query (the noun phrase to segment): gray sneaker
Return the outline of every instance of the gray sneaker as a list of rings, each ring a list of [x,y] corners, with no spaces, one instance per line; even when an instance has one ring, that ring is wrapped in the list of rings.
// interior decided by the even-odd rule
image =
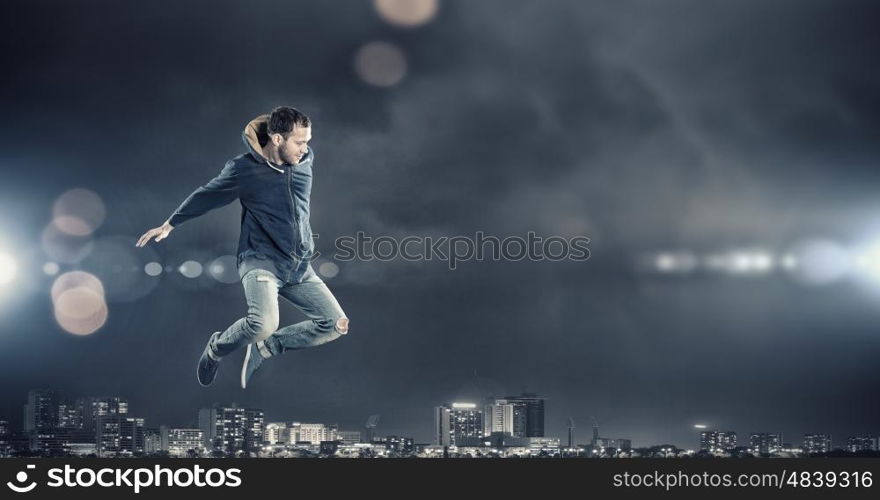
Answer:
[[[215,357],[210,348],[211,344],[222,332],[218,331],[212,334],[207,343],[197,365],[197,377],[200,385],[207,387],[214,381],[219,365],[220,358]]]
[[[247,347],[241,373],[241,386],[244,390],[247,386],[247,383],[251,377],[257,370],[266,358],[261,353],[255,342],[247,345]]]

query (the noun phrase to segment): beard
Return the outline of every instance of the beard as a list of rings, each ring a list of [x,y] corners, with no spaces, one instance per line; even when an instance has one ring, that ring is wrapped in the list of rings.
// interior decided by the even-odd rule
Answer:
[[[281,159],[285,164],[294,165],[298,164],[298,159],[297,161],[296,155],[290,153],[284,149],[279,149],[278,153]]]

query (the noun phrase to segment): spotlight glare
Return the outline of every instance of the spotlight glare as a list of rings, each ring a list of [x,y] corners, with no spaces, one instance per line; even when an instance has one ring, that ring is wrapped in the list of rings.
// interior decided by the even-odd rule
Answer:
[[[739,250],[728,253],[722,260],[723,264],[719,267],[731,274],[743,275],[746,274],[765,274],[772,270],[774,263],[774,259],[772,255],[766,252],[758,250]]]
[[[876,243],[869,246],[857,253],[854,259],[855,268],[864,275],[876,280],[880,280],[880,243]]]
[[[17,270],[17,265],[12,256],[6,253],[0,253],[0,284],[6,284],[11,282],[15,277]]]
[[[853,263],[850,255],[838,244],[832,241],[820,239],[816,239],[803,242],[795,246],[789,254],[796,264],[791,269],[793,278],[806,284],[813,285],[825,285],[836,281],[849,271]]]
[[[653,257],[653,266],[656,271],[662,273],[687,273],[693,271],[697,265],[697,258],[692,254],[688,252],[662,252]]]

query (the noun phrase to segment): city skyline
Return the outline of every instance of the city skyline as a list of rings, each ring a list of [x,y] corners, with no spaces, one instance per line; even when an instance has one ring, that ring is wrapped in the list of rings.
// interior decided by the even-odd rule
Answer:
[[[235,403],[216,403],[196,409],[196,425],[183,425],[167,422],[154,423],[144,418],[141,413],[131,413],[128,399],[121,396],[87,396],[63,394],[53,390],[30,390],[25,401],[20,429],[25,434],[34,430],[60,428],[89,430],[93,434],[100,426],[100,421],[91,416],[101,414],[136,422],[132,424],[147,430],[171,429],[176,431],[199,429],[205,439],[216,432],[204,422],[231,418],[217,415],[217,411],[235,411],[243,416],[249,412],[257,412],[256,422],[260,430],[260,443],[266,442],[265,435],[269,424],[329,426],[334,437],[357,432],[361,441],[369,434],[364,429],[380,419],[374,414],[362,427],[344,426],[332,421],[320,422],[294,418],[268,417],[262,409],[242,407]],[[856,442],[867,440],[865,445],[877,450],[879,433],[874,429],[859,433],[849,433],[835,439],[831,433],[811,432],[792,436],[780,431],[754,430],[742,434],[732,429],[711,429],[702,423],[694,427],[700,429],[696,443],[655,442],[651,443],[639,443],[621,436],[612,438],[601,436],[598,423],[594,421],[590,428],[591,440],[575,440],[574,445],[579,447],[588,446],[595,448],[618,447],[625,442],[624,449],[647,448],[670,445],[686,450],[734,450],[737,446],[737,438],[742,439],[739,446],[768,453],[791,448],[801,448],[824,453],[839,449],[847,450]],[[434,429],[432,438],[425,441],[413,438],[414,442],[424,445],[458,446],[477,446],[492,433],[499,434],[486,419],[489,411],[496,412],[498,406],[519,400],[541,401],[540,423],[545,420],[543,398],[536,393],[523,393],[516,396],[488,397],[483,400],[484,405],[461,401],[449,402],[434,407]],[[478,438],[454,443],[437,437],[438,414],[445,410],[473,416],[466,416],[462,435]],[[518,430],[511,410],[503,433],[513,438],[534,435],[543,437],[546,432],[535,424],[528,426],[530,434],[526,432],[527,419]],[[14,434],[15,425],[12,420],[0,414],[1,434]],[[555,440],[563,448],[567,445],[564,435],[548,435],[548,440]],[[383,429],[377,435],[397,436],[406,434]],[[446,421],[446,432],[458,433],[456,426]],[[241,445],[246,449],[258,449],[260,445]],[[96,445],[100,451],[101,439],[99,430]],[[246,443],[247,439],[244,435],[236,437]],[[205,447],[211,449],[206,440]],[[220,446],[230,447],[229,443]]]

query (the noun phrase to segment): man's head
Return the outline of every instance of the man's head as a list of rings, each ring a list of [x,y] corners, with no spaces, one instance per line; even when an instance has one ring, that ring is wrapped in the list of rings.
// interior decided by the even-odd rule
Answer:
[[[311,121],[305,114],[292,107],[281,106],[274,109],[270,115],[267,129],[270,144],[277,148],[279,156],[284,163],[296,165],[306,153],[308,141],[311,140]]]

